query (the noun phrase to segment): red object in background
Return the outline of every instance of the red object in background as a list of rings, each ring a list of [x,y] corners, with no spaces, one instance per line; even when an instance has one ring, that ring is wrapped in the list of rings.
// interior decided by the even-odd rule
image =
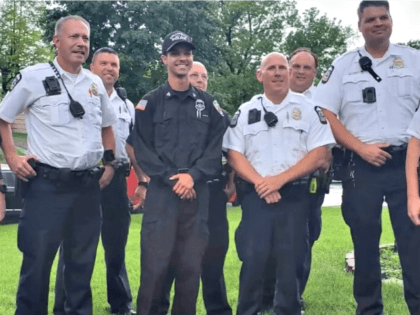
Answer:
[[[127,193],[130,200],[133,205],[138,203],[139,201],[139,199],[133,199],[134,193],[138,185],[137,177],[136,176],[133,168],[132,168],[128,177],[126,177],[127,185]]]

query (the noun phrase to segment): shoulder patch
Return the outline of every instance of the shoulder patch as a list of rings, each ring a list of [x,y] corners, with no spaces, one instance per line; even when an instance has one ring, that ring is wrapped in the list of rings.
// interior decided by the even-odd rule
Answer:
[[[222,117],[224,116],[223,110],[222,109],[218,103],[217,100],[214,100],[213,103],[213,105]]]
[[[314,108],[318,116],[321,123],[323,124],[327,124],[327,120],[321,108],[322,107],[316,106]]]
[[[328,82],[331,75],[334,69],[334,67],[332,64],[331,66],[326,72],[322,78],[322,83],[324,84]]]
[[[10,91],[12,91],[21,80],[22,78],[22,74],[19,72],[16,77],[12,83],[10,87]]]
[[[235,114],[231,120],[230,127],[232,128],[236,127],[236,126],[238,122],[239,117],[241,112],[241,110],[238,110]]]
[[[148,101],[144,99],[141,99],[136,106],[135,109],[140,111],[144,111],[146,108]]]

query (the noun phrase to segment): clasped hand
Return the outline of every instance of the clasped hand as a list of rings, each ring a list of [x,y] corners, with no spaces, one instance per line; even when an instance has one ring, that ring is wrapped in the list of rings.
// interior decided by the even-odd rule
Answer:
[[[182,173],[171,176],[169,179],[172,180],[177,180],[176,184],[173,187],[173,192],[177,194],[181,199],[187,199],[191,200],[196,198],[196,193],[193,187],[194,185],[194,181],[190,174],[186,173]]]

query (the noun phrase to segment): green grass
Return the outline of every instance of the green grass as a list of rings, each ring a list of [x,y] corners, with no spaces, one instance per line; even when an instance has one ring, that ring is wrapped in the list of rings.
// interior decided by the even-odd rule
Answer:
[[[352,275],[345,272],[345,254],[352,251],[352,244],[348,227],[344,223],[339,208],[323,208],[323,228],[320,240],[314,245],[313,254],[313,269],[304,296],[307,310],[304,315],[343,315],[355,313],[355,302],[352,295]],[[16,246],[17,225],[0,225],[0,242],[1,246],[0,263],[0,315],[14,315],[15,295],[18,281],[21,259],[21,255]],[[228,213],[230,226],[230,246],[225,265],[225,275],[229,301],[233,309],[236,310],[237,304],[239,273],[241,264],[237,257],[234,241],[234,232],[240,221],[241,213],[238,208],[231,208]],[[127,255],[126,262],[134,300],[139,286],[140,270],[139,240],[142,215],[134,215],[132,219],[128,244],[126,250]],[[106,293],[105,270],[102,246],[99,246],[97,260],[92,281],[92,285],[94,304],[94,315],[103,315],[108,314],[108,309]],[[386,315],[407,315],[408,311],[405,305],[402,286],[387,282],[383,287],[385,310]],[[392,243],[394,239],[390,224],[388,211],[384,210],[382,219],[383,225],[383,231],[381,243]],[[200,293],[197,303],[197,314],[204,315],[205,311]],[[51,312],[54,297],[53,280],[50,289],[50,299],[49,308]],[[56,261],[51,272],[51,279],[55,279],[56,269]]]

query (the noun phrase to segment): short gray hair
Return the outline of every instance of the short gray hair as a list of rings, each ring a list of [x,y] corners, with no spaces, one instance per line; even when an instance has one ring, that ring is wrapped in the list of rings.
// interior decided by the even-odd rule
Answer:
[[[82,21],[88,28],[90,33],[90,25],[88,21],[82,17],[80,16],[75,15],[71,15],[69,16],[63,17],[61,18],[56,22],[54,36],[59,34],[61,31],[65,22],[69,21],[70,20]]]

